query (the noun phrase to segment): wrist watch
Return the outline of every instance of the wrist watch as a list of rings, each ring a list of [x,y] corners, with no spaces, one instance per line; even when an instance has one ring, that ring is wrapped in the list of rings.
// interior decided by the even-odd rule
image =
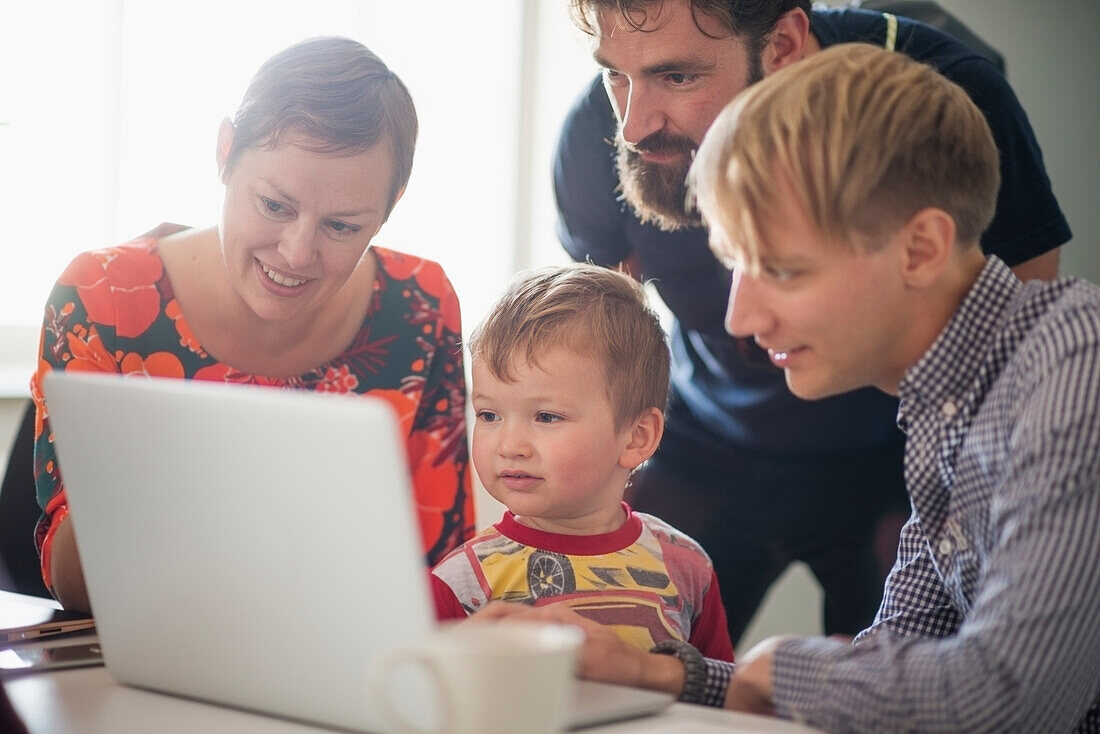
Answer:
[[[657,643],[649,652],[676,656],[684,666],[685,671],[684,686],[678,698],[680,702],[702,704],[706,683],[707,671],[703,656],[695,647],[684,641],[669,639]]]

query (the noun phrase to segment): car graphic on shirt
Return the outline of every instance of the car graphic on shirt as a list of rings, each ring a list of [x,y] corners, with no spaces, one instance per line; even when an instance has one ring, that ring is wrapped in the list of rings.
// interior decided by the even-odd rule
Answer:
[[[666,573],[661,558],[647,552],[619,553],[596,556],[571,556],[516,544],[506,543],[487,548],[485,555],[478,554],[484,580],[494,591],[495,598],[538,606],[546,604],[565,604],[582,616],[614,629],[618,636],[633,645],[647,649],[663,639],[684,639],[682,635],[665,615],[665,608],[679,609],[682,605],[678,591]]]

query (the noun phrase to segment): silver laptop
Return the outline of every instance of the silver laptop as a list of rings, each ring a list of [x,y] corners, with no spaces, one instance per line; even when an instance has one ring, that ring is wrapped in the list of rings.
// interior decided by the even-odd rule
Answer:
[[[121,683],[296,719],[362,731],[386,731],[363,694],[366,666],[381,651],[413,644],[435,626],[403,445],[392,410],[381,400],[189,381],[55,373],[46,376],[44,390],[107,671]],[[579,686],[573,726],[584,726],[661,710],[671,702],[671,696],[586,682]],[[412,710],[424,707],[422,689],[396,687],[397,705]]]

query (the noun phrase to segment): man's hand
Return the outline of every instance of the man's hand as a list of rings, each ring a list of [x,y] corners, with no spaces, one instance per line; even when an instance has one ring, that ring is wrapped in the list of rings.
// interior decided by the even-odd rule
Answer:
[[[576,671],[580,677],[599,681],[668,692],[678,696],[683,689],[684,679],[684,665],[674,656],[652,654],[624,642],[610,629],[578,614],[563,604],[553,604],[539,607],[496,601],[486,606],[463,623],[482,623],[502,620],[541,623],[570,624],[581,628],[586,633]]]
[[[773,683],[771,670],[773,654],[778,645],[792,637],[790,636],[775,636],[760,642],[739,659],[730,682],[724,705],[729,709],[758,714],[775,715],[772,700]]]

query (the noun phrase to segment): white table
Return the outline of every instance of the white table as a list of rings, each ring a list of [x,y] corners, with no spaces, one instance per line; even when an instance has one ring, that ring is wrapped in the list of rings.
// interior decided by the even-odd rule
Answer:
[[[315,734],[334,730],[138,689],[116,683],[102,665],[82,668],[4,676],[3,685],[14,707],[32,734],[145,734],[149,732],[191,734]],[[661,714],[582,730],[584,734],[812,734],[817,731],[787,721],[677,703]],[[56,602],[0,592],[0,598],[9,597],[57,608]],[[95,641],[94,635],[67,637],[64,644]]]
[[[313,734],[332,730],[141,690],[116,683],[102,666],[29,674],[5,678],[4,686],[11,701],[32,734],[144,734],[148,732],[191,734],[198,732],[214,734]],[[804,734],[816,731],[790,722],[683,704],[676,704],[660,715],[585,729],[584,734],[722,734],[745,733]]]

